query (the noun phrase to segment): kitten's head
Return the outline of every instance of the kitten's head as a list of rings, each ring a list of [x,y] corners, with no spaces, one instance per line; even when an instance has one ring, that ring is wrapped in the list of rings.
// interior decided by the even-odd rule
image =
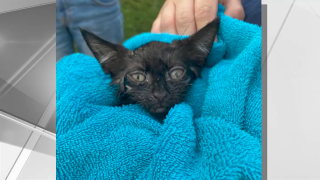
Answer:
[[[122,104],[140,104],[149,112],[157,118],[163,118],[174,105],[181,102],[195,79],[200,76],[202,68],[206,64],[206,59],[212,47],[219,25],[220,20],[217,18],[193,35],[186,39],[173,41],[172,44],[154,41],[144,45],[132,51],[121,45],[117,45],[106,41],[85,30],[81,29],[82,34],[88,46],[101,65],[105,73],[110,73],[113,80],[111,84],[119,84],[118,98]]]

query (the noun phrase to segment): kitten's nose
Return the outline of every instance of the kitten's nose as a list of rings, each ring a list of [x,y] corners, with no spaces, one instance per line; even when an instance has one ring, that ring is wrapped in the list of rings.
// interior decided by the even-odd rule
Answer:
[[[162,92],[156,92],[154,93],[154,97],[159,101],[163,101],[164,99],[167,95],[168,94],[164,91],[160,91]]]

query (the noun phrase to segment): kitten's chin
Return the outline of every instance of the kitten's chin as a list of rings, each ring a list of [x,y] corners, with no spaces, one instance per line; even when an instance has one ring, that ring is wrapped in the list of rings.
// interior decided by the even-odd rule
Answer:
[[[160,107],[162,108],[157,108],[150,110],[149,111],[150,114],[157,120],[161,123],[163,123],[163,121],[166,117],[166,116],[168,113],[169,112],[167,108],[164,108]]]

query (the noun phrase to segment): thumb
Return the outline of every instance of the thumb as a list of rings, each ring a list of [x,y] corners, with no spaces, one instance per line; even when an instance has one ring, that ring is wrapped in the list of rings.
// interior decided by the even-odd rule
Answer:
[[[225,15],[229,16],[236,19],[243,20],[244,20],[245,16],[244,10],[240,0],[225,0],[223,4],[225,7]]]

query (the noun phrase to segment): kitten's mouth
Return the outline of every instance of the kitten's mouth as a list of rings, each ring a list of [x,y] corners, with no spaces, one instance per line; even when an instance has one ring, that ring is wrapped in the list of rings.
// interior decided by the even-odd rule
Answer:
[[[153,111],[156,113],[163,113],[167,110],[165,109],[167,108],[161,107],[157,108]]]
[[[167,108],[165,107],[160,106],[160,107],[149,109],[149,112],[155,114],[159,114],[166,113],[167,112]]]

